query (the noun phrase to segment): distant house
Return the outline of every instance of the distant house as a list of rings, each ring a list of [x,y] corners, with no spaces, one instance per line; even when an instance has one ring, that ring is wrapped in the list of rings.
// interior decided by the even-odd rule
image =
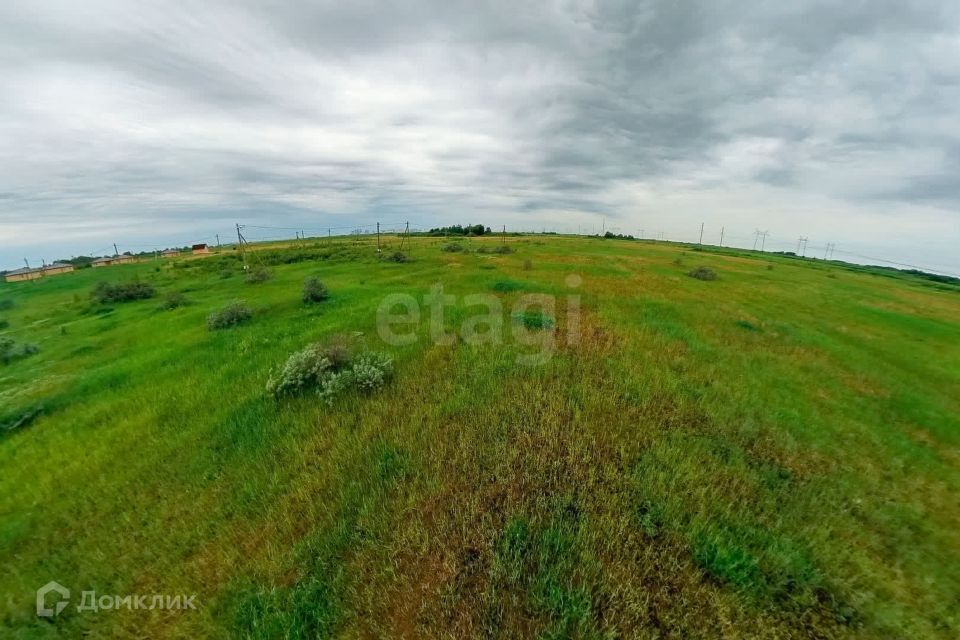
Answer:
[[[42,268],[43,275],[55,275],[74,271],[74,265],[67,263],[53,263]]]
[[[165,257],[175,257],[179,256],[180,252],[178,249],[167,249],[162,252],[162,256]]]
[[[55,263],[39,268],[32,268],[26,267],[5,273],[5,280],[8,282],[24,281],[38,279],[45,276],[61,274],[74,271],[73,265],[66,263]]]
[[[200,244],[194,244],[192,247],[192,254],[196,255],[201,254],[210,254],[210,250],[206,243],[202,243]]]
[[[119,264],[123,264],[136,262],[136,258],[130,255],[122,254],[109,257],[104,257],[98,258],[92,261],[91,265],[95,268]]]
[[[25,267],[11,271],[10,271],[5,274],[5,280],[8,282],[13,282],[31,280],[41,278],[43,275],[42,269],[29,268]]]

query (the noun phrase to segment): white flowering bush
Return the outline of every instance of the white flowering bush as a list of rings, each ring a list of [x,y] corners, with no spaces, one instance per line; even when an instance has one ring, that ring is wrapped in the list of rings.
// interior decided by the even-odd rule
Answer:
[[[335,342],[329,345],[314,343],[291,355],[279,372],[270,375],[266,387],[267,392],[277,397],[314,392],[327,404],[332,404],[334,398],[347,389],[353,388],[366,393],[378,392],[393,375],[393,360],[385,354],[376,352],[365,352],[353,358],[342,342]]]
[[[368,352],[358,356],[352,364],[351,370],[354,386],[364,392],[372,392],[379,391],[392,376],[393,372],[393,363],[391,358],[385,354],[376,352]]]
[[[306,389],[320,386],[322,379],[334,373],[332,364],[326,356],[323,346],[319,344],[312,344],[301,350],[291,355],[277,375],[271,375],[267,383],[267,391],[276,396],[299,393]]]

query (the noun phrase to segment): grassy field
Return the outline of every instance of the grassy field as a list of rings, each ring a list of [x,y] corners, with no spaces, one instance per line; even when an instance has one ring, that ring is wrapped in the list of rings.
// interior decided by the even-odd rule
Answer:
[[[119,266],[0,286],[4,334],[41,351],[0,366],[0,637],[237,637],[844,638],[957,638],[960,621],[960,288],[815,261],[642,242],[527,235],[508,238],[511,254],[479,253],[501,239],[469,239],[466,252],[442,252],[443,240],[415,238],[406,263],[379,261],[369,245],[343,240],[255,251],[248,259],[273,271],[267,283],[247,284],[235,254]],[[270,372],[310,342],[352,333],[395,358],[396,377],[378,394],[347,393],[329,405],[310,395],[276,400],[264,391]],[[377,334],[377,307],[388,293],[410,293],[420,300],[439,282],[457,302],[445,312],[449,329],[461,328],[473,312],[463,296],[490,293],[503,302],[504,340],[488,345],[432,340],[425,306],[414,344],[384,346]],[[544,350],[513,339],[511,305],[531,292],[556,296],[552,322],[530,335],[555,343],[542,365],[519,365],[517,356]],[[77,611],[83,590],[104,594],[196,594],[197,610]],[[136,279],[156,285],[157,298],[102,305],[89,298],[95,284]],[[71,589],[70,605],[53,620],[35,616],[35,591],[53,579]],[[207,314],[238,298],[253,308],[253,320],[231,329],[208,331]],[[308,276],[318,276],[331,291],[327,302],[306,306],[299,293]],[[169,292],[182,292],[191,304],[168,311],[158,308]],[[718,279],[704,282],[686,274],[700,265],[715,270]]]

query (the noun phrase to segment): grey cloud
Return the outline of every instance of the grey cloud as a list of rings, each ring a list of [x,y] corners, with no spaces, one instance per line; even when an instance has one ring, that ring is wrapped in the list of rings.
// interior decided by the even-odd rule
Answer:
[[[602,214],[632,225],[676,230],[733,219],[794,233],[829,236],[834,243],[855,235],[871,215],[902,221],[890,236],[909,237],[918,217],[960,246],[960,189],[956,185],[960,140],[960,6],[947,0],[900,2],[672,2],[657,0],[522,2],[295,2],[223,1],[39,3],[16,0],[0,6],[0,163],[0,266],[19,260],[24,230],[49,227],[66,253],[83,250],[64,230],[63,220],[96,220],[104,236],[136,235],[130,220],[150,220],[158,237],[198,233],[239,215],[272,223],[309,218],[321,223],[398,214],[427,223],[467,219],[493,223],[573,226]],[[831,212],[799,214],[789,208],[797,201]],[[939,259],[960,267],[960,250]]]

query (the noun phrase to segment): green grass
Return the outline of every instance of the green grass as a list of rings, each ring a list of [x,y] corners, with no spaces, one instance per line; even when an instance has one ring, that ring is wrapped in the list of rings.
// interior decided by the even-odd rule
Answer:
[[[405,240],[406,264],[380,260],[370,245],[354,239],[256,250],[249,263],[270,268],[271,279],[250,285],[234,252],[201,259],[89,269],[32,282],[0,285],[5,335],[41,351],[0,367],[0,597],[0,637],[538,637],[542,638],[685,637],[868,637],[955,638],[960,632],[960,505],[960,289],[947,282],[811,260],[636,241],[510,236],[511,254],[441,251],[442,237]],[[274,399],[264,391],[269,372],[311,342],[353,331],[368,346],[395,357],[395,379],[376,395],[346,394],[328,406],[312,395]],[[457,300],[445,313],[451,334],[476,310],[463,297],[496,295],[504,309],[502,343],[431,342],[428,309],[423,307],[415,344],[383,346],[376,328],[377,306],[388,293],[407,293],[422,301],[437,282]],[[103,594],[197,594],[198,611],[77,612],[81,590]],[[540,347],[512,339],[512,307],[527,293],[555,295],[557,308],[523,312],[518,321],[537,339],[554,341],[554,355],[538,367],[519,365],[517,358]],[[158,298],[97,305],[89,294],[101,279],[116,284],[136,280],[155,286]],[[52,622],[34,616],[35,590],[52,579],[72,589],[72,605]],[[235,300],[245,300],[253,312],[248,322],[209,332],[206,317]],[[331,293],[320,305],[302,304],[303,281],[320,277]],[[573,295],[580,297],[579,340],[568,341]],[[686,274],[700,265],[718,274],[707,283]],[[471,248],[500,246],[500,237],[470,239]],[[400,250],[400,239],[385,237],[383,256]]]

